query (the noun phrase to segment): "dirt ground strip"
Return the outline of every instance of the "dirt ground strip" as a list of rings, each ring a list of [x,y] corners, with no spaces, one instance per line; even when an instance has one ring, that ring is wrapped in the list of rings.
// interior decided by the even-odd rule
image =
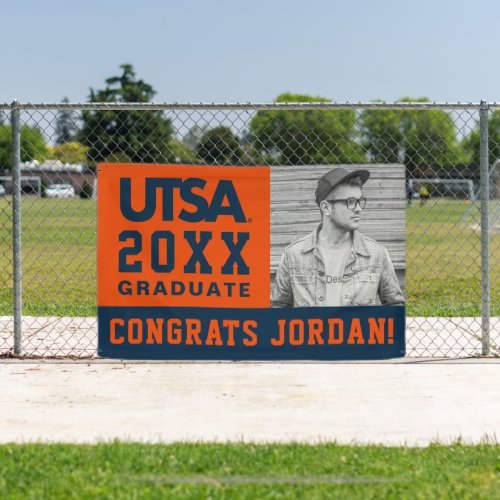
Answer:
[[[37,357],[75,357],[80,358],[97,357],[97,319],[93,317],[35,317],[25,316],[22,323],[23,337],[22,345],[24,356]],[[407,318],[407,357],[439,357],[458,358],[479,356],[481,352],[481,318],[477,317],[436,318],[430,317]],[[13,317],[3,316],[0,320],[0,355],[12,352],[14,344],[13,335]],[[500,317],[493,317],[491,321],[491,355],[500,356]]]

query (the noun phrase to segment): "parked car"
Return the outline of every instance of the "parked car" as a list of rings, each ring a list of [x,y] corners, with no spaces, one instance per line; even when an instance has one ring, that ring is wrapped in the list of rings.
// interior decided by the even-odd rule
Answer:
[[[0,197],[4,197],[6,193],[6,192],[5,188],[3,184],[0,184]]]
[[[45,187],[45,193],[46,197],[51,198],[73,198],[76,196],[74,187],[70,184],[53,184]]]

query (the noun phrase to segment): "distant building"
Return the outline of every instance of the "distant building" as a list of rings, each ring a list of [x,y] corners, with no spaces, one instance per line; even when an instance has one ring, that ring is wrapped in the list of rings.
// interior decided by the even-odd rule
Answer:
[[[77,173],[84,173],[89,170],[86,165],[78,163],[79,164],[60,162],[62,161],[54,159],[52,160],[45,160],[42,162],[35,160],[20,163],[20,167],[21,171],[28,171],[32,172],[36,171],[41,172],[54,172]]]
[[[58,160],[46,160],[42,162],[35,160],[25,162],[21,162],[20,167],[23,180],[24,178],[22,189],[24,193],[39,192],[39,183],[44,186],[65,183],[73,186],[77,195],[81,192],[85,183],[93,187],[96,179],[96,173],[83,164],[65,163]],[[1,172],[3,175],[1,182],[9,195],[12,191],[12,175],[10,171]]]

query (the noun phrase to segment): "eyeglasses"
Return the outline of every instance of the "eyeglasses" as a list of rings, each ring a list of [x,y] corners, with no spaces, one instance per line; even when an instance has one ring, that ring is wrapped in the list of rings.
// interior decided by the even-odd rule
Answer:
[[[354,198],[343,199],[327,200],[326,201],[330,203],[334,203],[345,202],[346,206],[349,210],[355,210],[357,204],[361,209],[365,208],[366,204],[366,198],[363,197],[358,199]]]

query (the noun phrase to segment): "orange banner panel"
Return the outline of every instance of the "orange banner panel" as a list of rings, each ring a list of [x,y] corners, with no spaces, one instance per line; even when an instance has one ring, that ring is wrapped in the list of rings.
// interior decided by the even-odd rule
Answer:
[[[105,164],[98,167],[98,306],[149,306],[262,308],[269,307],[270,273],[270,183],[268,167],[241,167],[123,164]]]

